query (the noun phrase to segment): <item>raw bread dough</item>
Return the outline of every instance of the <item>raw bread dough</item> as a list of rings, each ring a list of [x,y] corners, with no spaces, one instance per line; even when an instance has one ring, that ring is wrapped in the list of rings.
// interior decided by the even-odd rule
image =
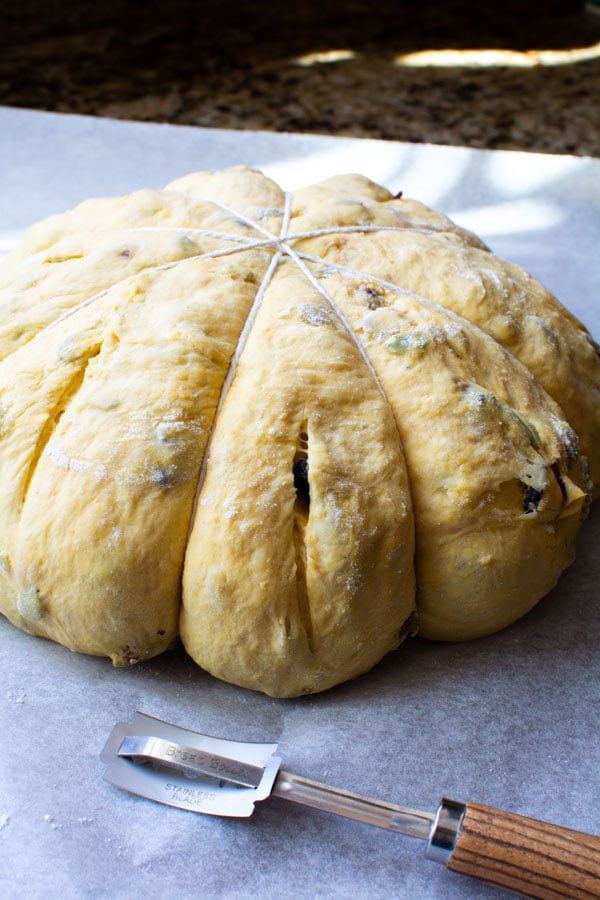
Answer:
[[[476,237],[420,203],[394,196],[360,176],[341,176],[289,196],[259,172],[238,168],[188,176],[159,191],[141,191],[120,199],[93,200],[33,227],[4,262],[0,274],[0,611],[22,629],[123,665],[157,655],[180,638],[198,664],[228,681],[280,697],[319,691],[366,671],[411,633],[455,641],[489,634],[522,616],[550,589],[573,558],[575,540],[588,499],[600,483],[600,360],[587,330],[529,275],[494,256]]]

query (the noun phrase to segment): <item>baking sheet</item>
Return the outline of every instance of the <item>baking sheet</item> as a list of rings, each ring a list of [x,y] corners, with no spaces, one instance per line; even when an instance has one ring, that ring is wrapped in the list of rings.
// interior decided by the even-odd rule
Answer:
[[[275,700],[215,681],[178,650],[128,670],[113,669],[108,661],[84,657],[22,633],[0,618],[0,884],[5,898],[149,897],[434,898],[499,898],[507,895],[424,859],[424,843],[271,798],[261,804],[250,820],[223,820],[168,808],[123,793],[103,782],[99,753],[114,723],[140,710],[194,729],[242,740],[277,741],[287,769],[317,780],[432,812],[442,796],[484,802],[588,831],[599,831],[598,674],[598,617],[600,509],[594,508],[581,536],[577,561],[550,595],[527,617],[496,636],[460,645],[411,641],[365,676],[321,695],[289,701]],[[341,171],[358,171],[441,209],[483,237],[494,250],[535,274],[600,337],[599,209],[600,160],[306,136],[208,130],[113,121],[0,108],[0,248],[8,248],[24,228],[87,197],[157,186],[193,170],[245,163],[261,168],[289,189]]]

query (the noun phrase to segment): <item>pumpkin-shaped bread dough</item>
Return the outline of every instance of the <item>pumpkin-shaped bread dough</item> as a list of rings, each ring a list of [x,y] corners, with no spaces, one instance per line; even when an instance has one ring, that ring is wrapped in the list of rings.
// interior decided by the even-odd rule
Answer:
[[[109,656],[117,666],[152,657],[180,638],[197,663],[224,680],[281,697],[322,690],[368,670],[409,633],[452,641],[486,635],[518,619],[546,594],[573,557],[575,540],[588,499],[600,484],[600,360],[587,330],[529,275],[494,256],[475,236],[417,202],[396,197],[360,176],[342,176],[289,195],[259,172],[239,168],[181,178],[162,191],[143,190],[125,198],[94,200],[33,226],[5,261],[0,274],[0,611],[19,627],[85,653]]]

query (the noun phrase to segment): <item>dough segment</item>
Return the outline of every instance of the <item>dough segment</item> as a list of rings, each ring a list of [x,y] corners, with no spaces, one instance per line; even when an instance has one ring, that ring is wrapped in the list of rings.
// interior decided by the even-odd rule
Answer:
[[[176,640],[182,564],[198,474],[222,382],[255,291],[255,283],[239,276],[239,260],[187,262],[179,268],[140,276],[134,283],[115,287],[96,304],[82,309],[20,348],[1,370],[0,395],[9,413],[0,454],[0,480],[5,527],[1,541],[8,562],[3,587],[3,612],[20,627],[83,652],[108,656],[119,666],[160,653]],[[79,387],[66,402],[66,387],[76,376]],[[260,271],[265,259],[255,255],[246,260]],[[37,615],[30,617],[32,596],[37,597]],[[27,491],[19,484],[32,469]],[[39,439],[50,419],[52,426],[44,440]],[[31,369],[32,357],[41,370]],[[29,458],[37,446],[37,458]]]
[[[282,263],[267,292],[237,367],[237,372],[216,423],[187,551],[183,585],[181,632],[187,651],[204,667],[220,677],[279,696],[313,692],[358,675],[401,642],[414,607],[413,524],[409,485],[393,415],[350,337],[334,313],[291,264]],[[301,526],[305,558],[299,561],[293,534],[298,503],[293,474],[294,460],[302,433],[306,434],[310,499]]]

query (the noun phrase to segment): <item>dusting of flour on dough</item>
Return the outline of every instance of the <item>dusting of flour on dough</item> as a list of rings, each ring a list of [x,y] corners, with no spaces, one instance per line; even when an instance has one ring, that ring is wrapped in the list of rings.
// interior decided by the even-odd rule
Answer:
[[[239,508],[237,504],[229,497],[225,502],[224,506],[225,510],[225,519],[230,520],[239,514]]]

